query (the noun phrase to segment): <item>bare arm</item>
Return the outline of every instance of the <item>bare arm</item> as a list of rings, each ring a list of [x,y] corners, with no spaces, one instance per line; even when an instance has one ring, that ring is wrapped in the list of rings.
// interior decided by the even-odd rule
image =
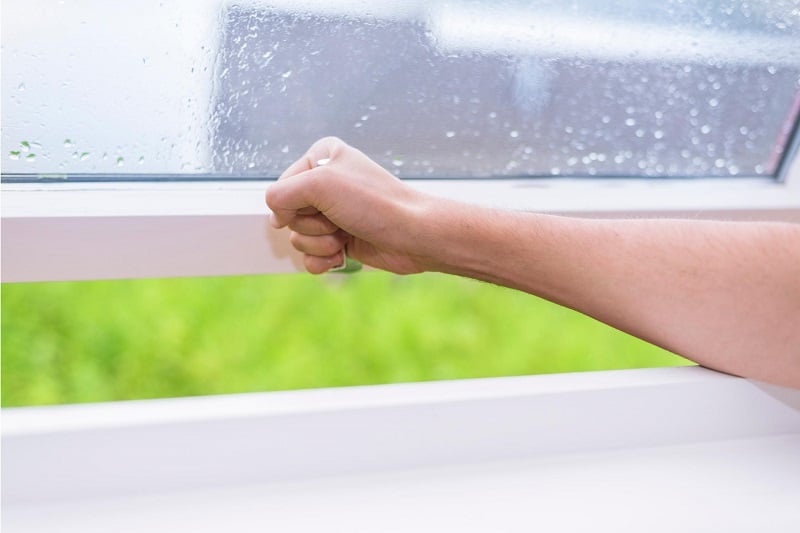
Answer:
[[[274,213],[273,224],[293,228],[292,243],[305,254],[308,271],[322,273],[339,261],[345,244],[350,254],[368,264],[402,274],[432,270],[472,277],[529,292],[582,312],[617,328],[664,347],[708,367],[734,374],[800,388],[800,227],[787,224],[660,220],[591,220],[478,208],[420,194],[405,186],[354,149],[335,139],[325,139],[311,147],[308,156],[291,167],[284,178],[268,192],[267,200]],[[316,159],[331,158],[327,167],[312,169]]]

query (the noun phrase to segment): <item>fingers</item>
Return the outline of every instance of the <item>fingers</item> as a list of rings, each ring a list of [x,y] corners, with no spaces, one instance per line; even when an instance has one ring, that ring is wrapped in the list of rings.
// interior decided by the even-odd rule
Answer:
[[[345,232],[337,231],[336,233],[318,236],[304,235],[293,231],[290,236],[290,242],[296,249],[304,253],[304,266],[309,273],[316,274],[321,274],[344,264],[345,258],[345,247],[349,237]]]
[[[315,142],[306,152],[303,156],[287,168],[279,177],[279,181],[286,179],[319,166],[318,162],[322,160],[332,160],[346,145],[342,140],[335,137],[325,137]]]
[[[349,237],[345,232],[337,231],[336,233],[318,236],[305,235],[297,232],[292,232],[290,236],[290,242],[297,250],[307,255],[323,257],[331,256],[338,253],[343,250]]]
[[[343,252],[339,252],[334,255],[323,257],[308,255],[304,255],[304,265],[307,271],[312,274],[323,274],[334,268],[341,266],[344,262],[344,256]]]
[[[328,219],[322,215],[301,215],[295,217],[288,225],[290,230],[306,235],[315,236],[332,234],[336,232],[339,228]]]
[[[315,142],[300,159],[296,161],[285,170],[278,179],[278,183],[269,188],[265,196],[265,201],[272,211],[270,218],[270,223],[277,228],[287,225],[292,219],[294,215],[313,215],[319,212],[313,201],[313,196],[309,196],[308,183],[314,179],[315,172],[319,171],[319,160],[332,160],[340,154],[347,146],[344,142],[335,137],[325,137]]]
[[[270,222],[274,227],[279,228],[286,226],[298,215],[307,216],[317,213],[316,205],[317,203],[315,181],[326,176],[327,167],[318,167],[297,174],[288,179],[284,179],[271,185],[266,192],[266,202],[271,211]]]

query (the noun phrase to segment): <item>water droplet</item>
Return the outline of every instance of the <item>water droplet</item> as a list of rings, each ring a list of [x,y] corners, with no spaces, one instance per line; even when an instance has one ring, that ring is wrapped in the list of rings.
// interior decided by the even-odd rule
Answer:
[[[601,122],[604,124],[607,124],[611,121],[610,116],[606,115],[605,115],[601,118]]]
[[[72,140],[70,139],[65,139],[63,145],[66,148],[70,148],[74,146],[74,144]]]
[[[361,122],[357,122],[354,124],[354,128],[359,128],[364,124]]]
[[[497,117],[497,113],[495,112],[490,112],[488,115],[490,119],[493,119]]]
[[[757,174],[759,174],[759,175],[764,173],[764,169],[763,165],[759,164],[757,165],[756,165],[754,169]]]
[[[734,164],[730,164],[728,167],[728,170],[731,175],[737,175],[739,172],[739,168],[738,166]]]
[[[515,138],[516,138],[519,136],[519,132],[516,130],[511,130],[509,133],[510,137]]]
[[[36,161],[36,154],[32,153],[31,153],[26,156],[25,161],[31,163]]]
[[[394,158],[392,162],[392,164],[396,167],[402,167],[404,163],[403,162],[401,159],[395,158]]]
[[[624,123],[628,126],[634,126],[636,123],[635,119],[631,118],[627,118]]]
[[[559,167],[552,167],[551,170],[551,174],[554,175],[560,175],[561,171]]]
[[[249,162],[247,166],[249,170],[255,167],[255,162],[251,161],[252,162]]]
[[[741,126],[739,129],[740,134],[745,135],[747,135],[749,131],[747,127],[745,126]]]
[[[710,133],[711,129],[711,128],[708,124],[704,124],[700,129],[700,130],[703,134],[707,134]]]
[[[776,74],[777,70],[777,68],[773,65],[769,65],[767,68],[768,73],[772,75]]]
[[[377,110],[377,106],[375,105],[369,105],[368,108],[370,111],[374,111]]]
[[[644,137],[645,131],[642,129],[640,128],[635,131],[635,133],[636,137],[640,138]]]
[[[118,167],[120,167],[124,166],[124,159],[122,156],[118,156],[116,160],[116,163]]]
[[[712,107],[717,107],[719,104],[719,100],[716,98],[711,98],[708,102],[711,108]]]
[[[655,130],[653,134],[654,138],[657,139],[662,139],[664,136],[664,132],[661,130]]]
[[[632,114],[635,112],[635,108],[632,106],[627,106],[625,110],[627,114]]]
[[[10,151],[9,155],[10,159],[14,160],[18,160],[20,157],[20,151]]]
[[[455,132],[453,131],[447,131],[445,135],[446,135],[447,138],[453,138],[455,136]]]
[[[88,152],[82,152],[79,157],[80,161],[84,161],[88,159],[90,157],[90,153]]]
[[[17,90],[20,92],[24,92],[26,88],[26,86],[24,83],[20,83],[17,87]]]
[[[283,79],[285,79],[289,78],[292,74],[292,70],[288,70],[280,75]]]
[[[714,161],[714,163],[715,167],[719,168],[723,168],[724,167],[726,163],[724,159],[720,158],[719,158]]]
[[[289,147],[290,146],[286,145],[282,147],[280,151],[282,152],[280,153],[284,153],[284,154],[289,152]]]

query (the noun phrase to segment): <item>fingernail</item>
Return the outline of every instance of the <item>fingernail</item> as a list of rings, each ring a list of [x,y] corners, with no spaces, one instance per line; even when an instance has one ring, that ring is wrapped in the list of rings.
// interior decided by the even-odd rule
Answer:
[[[275,228],[279,228],[280,226],[276,216],[271,211],[268,216],[269,224]]]
[[[343,253],[339,253],[338,258],[333,266],[329,267],[329,271],[334,271],[343,268],[345,264],[345,260],[344,255]]]

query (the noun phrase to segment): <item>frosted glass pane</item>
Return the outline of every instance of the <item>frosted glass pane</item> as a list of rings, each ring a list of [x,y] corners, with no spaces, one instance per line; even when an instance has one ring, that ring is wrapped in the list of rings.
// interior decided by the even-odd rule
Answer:
[[[608,176],[693,176],[773,175],[779,165],[800,109],[800,4],[796,1],[512,1],[228,1],[210,0],[111,2],[96,0],[4,0],[2,24],[2,166],[4,174],[110,175],[114,177],[252,177],[277,175],[314,140],[325,135],[339,135],[403,177]]]

